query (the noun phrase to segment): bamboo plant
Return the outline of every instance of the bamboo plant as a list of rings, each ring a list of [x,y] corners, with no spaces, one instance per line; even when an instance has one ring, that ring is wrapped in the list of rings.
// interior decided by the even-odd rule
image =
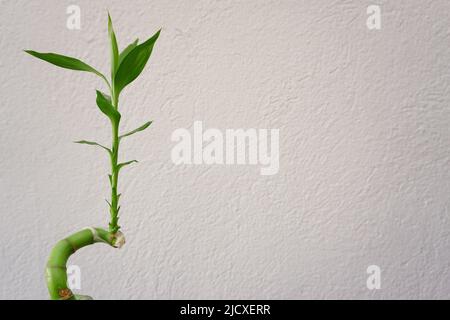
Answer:
[[[119,163],[119,147],[123,138],[144,130],[152,124],[151,120],[136,129],[123,134],[119,133],[121,116],[119,109],[119,97],[123,89],[132,82],[140,75],[151,55],[154,45],[160,34],[160,30],[147,40],[141,44],[136,40],[119,52],[118,46],[110,15],[108,13],[108,31],[110,43],[111,69],[111,75],[110,79],[89,65],[75,58],[53,53],[43,53],[30,50],[24,50],[28,54],[62,68],[93,73],[101,78],[106,84],[109,94],[96,90],[96,103],[99,109],[109,120],[112,130],[112,142],[110,148],[93,141],[82,140],[74,142],[100,147],[108,153],[110,159],[111,171],[108,175],[111,191],[110,201],[106,200],[109,207],[109,228],[89,227],[77,232],[58,242],[51,251],[46,268],[47,284],[51,300],[73,300],[90,299],[90,296],[76,295],[68,288],[66,264],[70,256],[81,248],[96,243],[105,243],[115,248],[120,248],[125,242],[125,238],[119,227],[120,195],[118,191],[119,175],[122,168],[137,161],[133,160]]]

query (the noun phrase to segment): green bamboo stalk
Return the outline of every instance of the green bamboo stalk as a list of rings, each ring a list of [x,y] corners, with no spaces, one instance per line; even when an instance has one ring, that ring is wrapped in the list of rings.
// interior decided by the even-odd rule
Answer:
[[[70,256],[83,247],[96,243],[104,243],[116,248],[120,248],[125,243],[125,239],[122,233],[120,232],[113,234],[103,229],[90,227],[75,233],[64,239],[59,241],[53,248],[48,259],[46,270],[47,285],[51,300],[77,300],[88,299],[91,297],[79,295],[74,295],[67,285],[67,262]]]
[[[118,186],[119,172],[118,159],[120,139],[119,138],[119,132],[120,116],[118,120],[111,120],[112,130],[112,145],[110,157],[111,159],[111,197],[110,216],[109,230],[112,234],[116,232],[121,228],[118,224],[119,204]],[[118,98],[115,93],[113,89],[111,91],[112,100],[112,104],[116,111],[118,109]],[[114,81],[113,83],[113,87],[114,89]]]
[[[108,13],[108,32],[110,40],[111,58],[111,82],[101,73],[89,65],[78,59],[54,53],[43,53],[30,50],[24,52],[62,68],[93,73],[105,81],[110,93],[110,97],[97,90],[97,105],[101,112],[109,118],[112,130],[112,143],[110,148],[93,141],[81,140],[75,143],[97,146],[107,151],[110,157],[111,172],[109,176],[111,191],[111,199],[108,203],[110,215],[109,229],[95,228],[87,228],[73,234],[57,243],[51,251],[46,268],[46,276],[48,289],[51,299],[64,300],[85,299],[89,296],[74,295],[67,285],[67,272],[66,265],[69,257],[79,249],[95,243],[102,242],[114,247],[119,248],[126,242],[118,224],[120,207],[119,203],[120,195],[118,191],[119,171],[125,166],[138,161],[134,160],[119,163],[119,147],[121,139],[146,129],[153,121],[148,121],[143,125],[123,135],[119,135],[119,129],[121,116],[118,109],[119,97],[122,90],[139,76],[151,55],[155,43],[159,36],[160,31],[138,46],[138,39],[132,43],[119,53],[117,42],[110,17]]]

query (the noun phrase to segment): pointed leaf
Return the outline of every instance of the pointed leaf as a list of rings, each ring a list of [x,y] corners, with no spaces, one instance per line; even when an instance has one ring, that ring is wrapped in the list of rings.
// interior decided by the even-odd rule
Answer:
[[[155,35],[150,38],[145,42],[137,46],[133,49],[130,52],[123,60],[118,69],[115,75],[114,81],[115,85],[115,91],[118,95],[123,89],[125,87],[137,78],[144,68],[150,56],[153,49],[154,45],[160,34],[160,29]]]
[[[109,181],[111,186],[112,186],[112,175],[110,174],[108,174]]]
[[[52,53],[42,53],[30,50],[25,50],[25,52],[35,57],[50,63],[59,67],[73,70],[90,72],[95,74],[101,77],[106,80],[103,74],[98,71],[92,67],[78,59],[58,54]]]
[[[111,150],[108,148],[96,142],[83,140],[79,140],[81,141],[74,141],[74,143],[83,144],[91,145],[96,146],[98,146],[106,150],[110,153],[111,153]]]
[[[123,167],[133,163],[138,163],[138,161],[136,160],[132,160],[130,161],[126,161],[128,162],[121,163],[117,165],[117,169],[119,170]]]
[[[97,95],[96,102],[100,110],[109,118],[113,121],[118,121],[120,118],[120,113],[115,109],[111,103],[111,100],[109,96],[97,90]]]
[[[120,67],[120,65],[125,57],[136,47],[138,43],[138,39],[137,38],[134,42],[129,45],[120,53],[119,58],[118,64]]]
[[[108,32],[110,40],[111,52],[111,73],[113,79],[118,66],[119,57],[118,46],[111,19],[111,18],[108,12]]]
[[[152,121],[148,121],[143,125],[127,133],[120,136],[119,137],[120,139],[124,137],[129,136],[133,134],[144,130],[149,127],[152,123]]]

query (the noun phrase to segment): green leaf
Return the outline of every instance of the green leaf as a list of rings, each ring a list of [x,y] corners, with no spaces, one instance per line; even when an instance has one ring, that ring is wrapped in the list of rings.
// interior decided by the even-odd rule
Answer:
[[[59,67],[73,70],[89,72],[93,73],[97,75],[106,80],[103,74],[98,71],[92,67],[78,59],[66,56],[53,53],[42,53],[30,50],[25,50],[25,52],[35,57],[50,63]]]
[[[133,134],[144,130],[149,127],[152,123],[152,121],[148,121],[143,125],[127,133],[120,136],[119,135],[119,139],[120,139],[124,137],[129,136]]]
[[[113,79],[118,66],[119,57],[118,46],[111,19],[111,18],[108,12],[108,32],[110,40],[111,50],[111,75]]]
[[[118,64],[120,67],[120,65],[125,57],[136,47],[138,43],[138,39],[137,38],[134,42],[129,45],[120,53],[119,58]]]
[[[114,108],[111,102],[111,98],[107,95],[97,90],[97,95],[96,102],[99,108],[107,117],[111,119],[111,121],[115,121],[115,122],[119,121],[121,116],[119,112]]]
[[[132,161],[123,162],[125,163],[120,163],[117,165],[117,169],[119,170],[123,167],[133,163],[138,163],[138,161],[136,160],[130,160]]]
[[[96,142],[83,140],[79,140],[81,141],[74,141],[74,143],[83,144],[91,145],[96,146],[98,146],[106,150],[110,153],[111,153],[111,150],[108,148]]]
[[[124,57],[122,62],[119,66],[114,78],[115,90],[116,94],[119,94],[124,88],[138,77],[144,68],[152,52],[154,45],[160,34],[160,29],[155,35],[150,38],[145,42],[137,46],[130,51],[129,54]]]

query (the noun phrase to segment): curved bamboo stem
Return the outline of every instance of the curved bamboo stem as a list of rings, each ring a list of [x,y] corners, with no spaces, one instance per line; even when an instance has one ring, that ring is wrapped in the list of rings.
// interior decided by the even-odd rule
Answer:
[[[119,248],[124,244],[125,239],[122,233],[118,232],[114,234],[107,231],[101,228],[96,228],[90,227],[77,232],[64,239],[59,241],[53,248],[49,257],[46,268],[46,275],[48,291],[52,300],[74,300],[83,298],[83,296],[74,295],[67,285],[67,262],[70,256],[83,247],[96,243],[105,243],[113,247]]]

